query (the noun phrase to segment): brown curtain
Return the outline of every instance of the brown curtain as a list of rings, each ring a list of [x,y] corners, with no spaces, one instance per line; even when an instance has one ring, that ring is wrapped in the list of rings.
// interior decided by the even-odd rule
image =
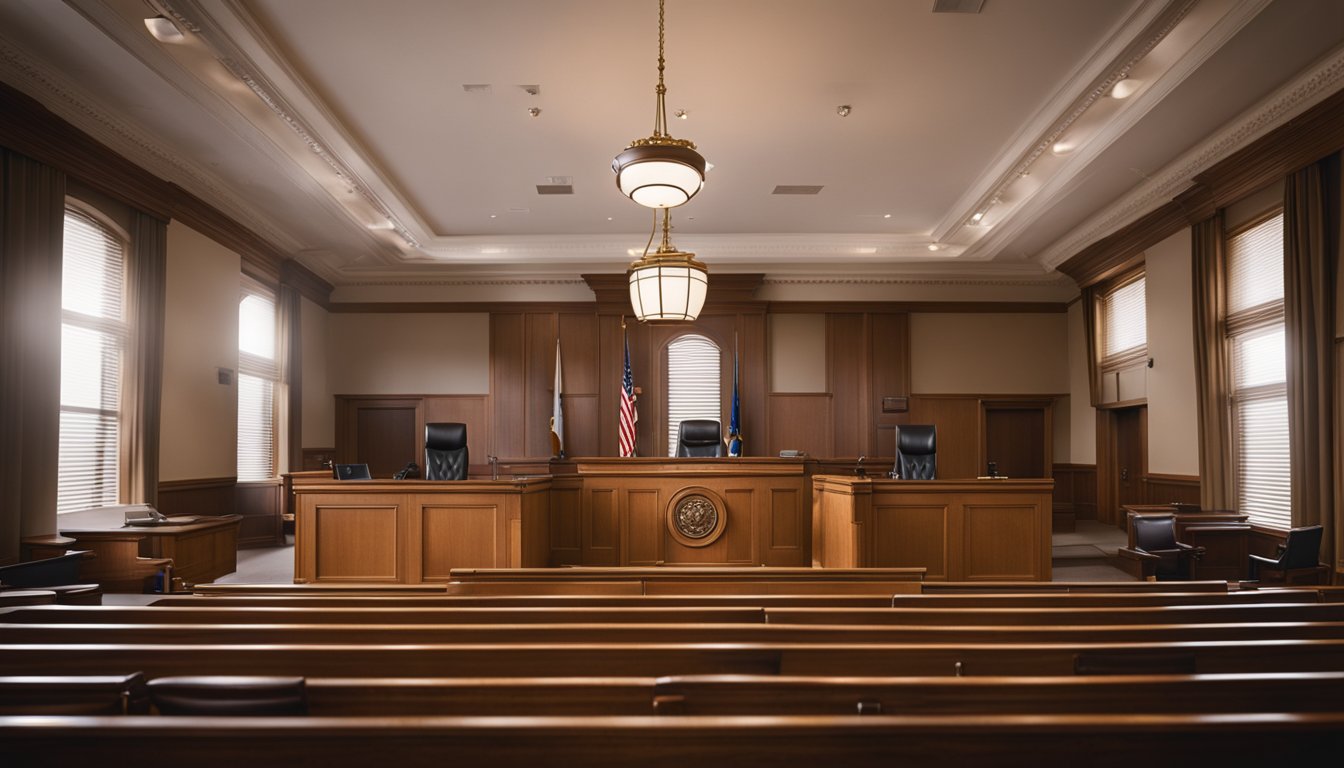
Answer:
[[[277,299],[277,318],[280,349],[278,355],[281,391],[277,393],[278,412],[277,417],[281,438],[277,455],[280,473],[302,470],[302,431],[301,415],[302,411],[301,360],[301,295],[294,286],[282,283],[279,288]]]
[[[1081,307],[1088,375],[1090,406],[1097,407],[1101,402],[1101,384],[1099,370],[1099,345],[1097,321],[1097,307],[1098,293],[1094,285],[1082,288]]]
[[[62,251],[66,178],[62,172],[0,147],[0,563],[19,559],[21,538],[55,532],[59,445]]]
[[[127,316],[130,327],[126,364],[123,374],[121,413],[121,502],[157,504],[164,345],[166,274],[166,222],[136,211],[133,215],[127,282]]]
[[[1233,495],[1233,462],[1230,439],[1232,432],[1228,400],[1231,384],[1223,332],[1227,309],[1224,277],[1226,259],[1223,215],[1221,211],[1192,227],[1192,290],[1200,480],[1200,506],[1205,509],[1229,509]]]
[[[1289,175],[1284,194],[1285,319],[1291,470],[1292,521],[1294,526],[1321,524],[1325,529],[1321,553],[1326,563],[1334,563],[1334,534],[1336,522],[1334,455],[1334,400],[1335,276],[1339,253],[1339,159],[1337,155]]]

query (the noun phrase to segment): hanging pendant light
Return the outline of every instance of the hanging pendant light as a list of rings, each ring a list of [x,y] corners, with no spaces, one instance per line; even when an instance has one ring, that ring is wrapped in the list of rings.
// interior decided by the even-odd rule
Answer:
[[[628,148],[616,156],[612,164],[619,190],[640,205],[654,209],[677,207],[689,201],[703,187],[707,162],[696,150],[695,143],[684,139],[675,139],[668,135],[665,102],[666,87],[664,83],[664,0],[659,0],[659,49],[654,132],[650,137],[633,140]]]
[[[678,251],[670,242],[670,210],[663,208],[663,232],[661,246],[651,255],[647,246],[641,259],[631,265],[628,274],[631,305],[637,319],[643,322],[683,322],[695,320],[702,308],[706,299],[708,279],[706,266],[694,258],[694,254]],[[657,215],[655,211],[655,228],[650,237],[650,246],[657,226]]]

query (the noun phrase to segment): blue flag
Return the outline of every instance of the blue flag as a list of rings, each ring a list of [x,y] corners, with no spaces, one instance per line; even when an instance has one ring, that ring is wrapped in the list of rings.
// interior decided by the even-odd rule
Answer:
[[[743,446],[740,423],[740,403],[738,373],[738,353],[735,340],[733,391],[728,434],[728,455],[733,458],[742,456]]]

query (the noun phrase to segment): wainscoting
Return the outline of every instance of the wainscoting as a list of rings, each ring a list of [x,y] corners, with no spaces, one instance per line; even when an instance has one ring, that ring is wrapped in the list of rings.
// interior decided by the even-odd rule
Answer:
[[[281,525],[282,487],[279,481],[239,483],[232,477],[164,481],[159,484],[157,508],[165,515],[194,515],[217,516],[237,513],[243,516],[238,535],[239,548],[284,545],[284,537]]]

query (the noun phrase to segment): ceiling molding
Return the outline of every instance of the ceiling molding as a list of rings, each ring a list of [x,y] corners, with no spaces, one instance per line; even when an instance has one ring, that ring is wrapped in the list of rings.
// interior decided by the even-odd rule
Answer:
[[[1056,268],[1091,244],[1099,241],[1165,204],[1191,185],[1195,177],[1247,147],[1261,137],[1344,88],[1344,45],[1314,67],[1298,76],[1232,122],[1228,126],[1163,168],[1099,215],[1093,217],[1041,253],[1040,261],[1046,268]]]

